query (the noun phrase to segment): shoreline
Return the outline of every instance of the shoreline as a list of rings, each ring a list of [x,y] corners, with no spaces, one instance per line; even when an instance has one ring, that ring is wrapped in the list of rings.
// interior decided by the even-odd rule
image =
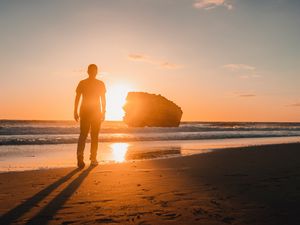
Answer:
[[[279,143],[271,144],[265,144],[249,145],[245,146],[229,147],[212,149],[208,149],[204,152],[185,155],[177,155],[162,157],[155,158],[143,159],[132,160],[121,162],[102,162],[97,166],[107,165],[111,165],[122,164],[140,162],[148,161],[165,160],[176,158],[188,157],[200,155],[205,154],[210,154],[216,152],[220,152],[228,150],[246,150],[253,147],[271,147],[280,146],[284,147],[286,145],[298,145],[298,143],[300,147],[300,141],[298,142]],[[54,170],[67,169],[74,168],[74,166],[63,166],[61,167],[40,168],[36,169],[29,170],[5,171],[0,171],[0,174],[11,173],[19,173],[26,172],[41,171]],[[85,168],[89,167],[88,163],[87,162]]]
[[[226,150],[232,148],[244,148],[244,147],[273,145],[289,143],[300,143],[300,137],[281,137],[279,138],[261,138],[210,140],[164,141],[140,142],[108,143],[100,143],[100,148],[98,151],[98,160],[100,165],[137,161],[164,159],[187,156],[213,152],[217,150]],[[64,145],[54,145],[10,146],[4,146],[0,147],[0,153],[2,148],[0,167],[0,173],[9,173],[19,171],[44,170],[59,168],[69,168],[76,165],[76,152],[73,150],[76,149],[76,145],[72,144],[68,144]],[[89,145],[87,145],[85,153],[85,159],[88,159],[89,155]],[[3,151],[7,152],[7,157]]]

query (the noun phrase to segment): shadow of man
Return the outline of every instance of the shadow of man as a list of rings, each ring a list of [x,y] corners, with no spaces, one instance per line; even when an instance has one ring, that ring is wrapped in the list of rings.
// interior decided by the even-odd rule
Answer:
[[[70,179],[77,173],[81,170],[79,169],[74,169],[65,176],[61,178],[55,182],[51,184],[33,196],[21,204],[12,209],[0,217],[0,224],[10,224],[17,220],[18,218],[22,217],[25,213],[29,211],[36,205],[44,199],[56,189],[61,185]]]
[[[51,201],[36,215],[32,218],[28,220],[26,224],[46,224],[51,220],[52,220],[57,211],[58,211],[71,196],[79,187],[84,180],[95,166],[91,166],[85,170],[76,178],[59,194]]]

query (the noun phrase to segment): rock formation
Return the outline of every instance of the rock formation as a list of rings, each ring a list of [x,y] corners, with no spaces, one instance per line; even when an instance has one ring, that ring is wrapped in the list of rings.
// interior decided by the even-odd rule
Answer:
[[[153,127],[175,127],[179,126],[182,115],[182,109],[173,102],[160,95],[146,93],[144,92],[129,92],[126,98],[126,103],[123,108],[125,112],[125,115],[123,119],[126,124],[131,127],[146,127],[144,126]]]

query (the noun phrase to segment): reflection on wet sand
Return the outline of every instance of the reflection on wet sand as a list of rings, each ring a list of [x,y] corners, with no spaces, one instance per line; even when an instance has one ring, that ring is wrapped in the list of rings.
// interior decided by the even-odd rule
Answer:
[[[275,144],[299,142],[299,137],[279,137],[275,138],[254,138],[232,139],[208,140],[169,141],[157,141],[123,142],[112,143],[110,142],[99,142],[98,161],[102,164],[117,162],[121,162],[133,160],[155,158],[162,157],[185,156],[197,154],[202,154],[212,152],[218,149],[233,148],[246,146]],[[74,155],[75,144],[64,144],[62,145],[37,145],[7,146],[9,145],[0,146],[0,172],[17,171],[32,170],[65,167],[72,167],[76,166]],[[86,165],[89,163],[89,146],[87,145],[84,157]]]
[[[172,146],[168,147],[166,146],[157,148],[153,147],[152,147],[144,149],[143,150],[142,152],[140,148],[133,147],[135,146],[127,143],[114,143],[110,145],[111,154],[110,155],[110,161],[119,162],[123,162],[129,160],[149,159],[154,158],[159,158],[172,156],[181,155],[181,147],[179,146]]]
[[[116,162],[121,162],[125,161],[125,157],[128,150],[129,144],[127,143],[114,143],[110,146],[112,150],[112,158],[113,156],[112,160]]]
[[[162,148],[158,150],[154,149],[149,149],[148,151],[142,152],[128,151],[126,155],[126,160],[130,160],[147,159],[161,158],[179,155],[181,155],[181,147],[177,147],[173,146],[173,147]]]

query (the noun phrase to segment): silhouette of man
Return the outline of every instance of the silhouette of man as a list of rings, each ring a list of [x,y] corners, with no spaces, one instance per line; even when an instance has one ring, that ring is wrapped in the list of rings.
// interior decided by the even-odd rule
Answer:
[[[94,64],[89,64],[87,72],[89,76],[87,79],[80,81],[76,89],[76,94],[74,108],[74,118],[77,122],[80,117],[80,135],[78,140],[77,153],[77,164],[79,168],[84,168],[85,164],[83,155],[87,137],[90,130],[91,141],[90,158],[92,167],[98,165],[97,157],[98,139],[99,132],[101,123],[105,118],[106,106],[106,100],[105,95],[106,91],[105,84],[101,81],[96,78],[98,70],[97,66]],[[78,113],[78,105],[82,95],[82,98],[79,116]]]

